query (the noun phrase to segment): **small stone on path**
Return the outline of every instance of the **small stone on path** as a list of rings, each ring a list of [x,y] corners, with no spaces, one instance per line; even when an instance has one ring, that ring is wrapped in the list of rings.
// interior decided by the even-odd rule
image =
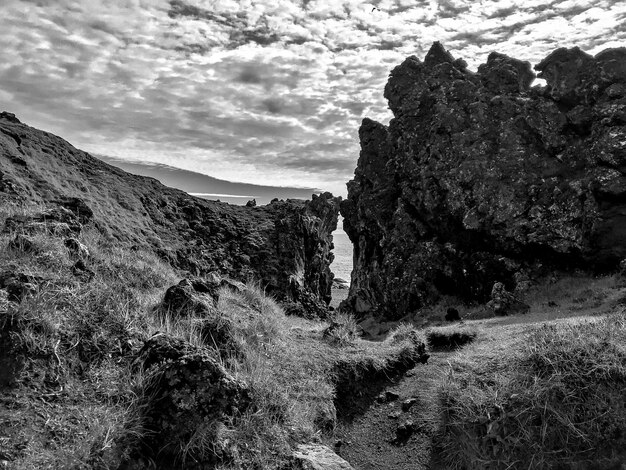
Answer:
[[[402,410],[406,412],[407,411],[418,401],[417,398],[411,397],[413,398],[409,398],[403,401],[401,406]]]

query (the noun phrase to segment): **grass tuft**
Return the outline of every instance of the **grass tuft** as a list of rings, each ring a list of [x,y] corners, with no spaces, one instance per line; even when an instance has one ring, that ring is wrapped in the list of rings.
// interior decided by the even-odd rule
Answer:
[[[351,314],[343,312],[337,312],[331,319],[329,327],[324,330],[323,336],[330,344],[338,346],[345,346],[354,344],[359,335],[359,329],[355,317]]]
[[[577,468],[612,468],[626,457],[626,406],[623,397],[626,375],[626,316],[622,313],[578,324],[545,325],[534,330],[519,344],[520,349],[498,358],[488,355],[470,360],[456,360],[442,389],[443,427],[440,452],[446,468],[462,469],[487,468]]]

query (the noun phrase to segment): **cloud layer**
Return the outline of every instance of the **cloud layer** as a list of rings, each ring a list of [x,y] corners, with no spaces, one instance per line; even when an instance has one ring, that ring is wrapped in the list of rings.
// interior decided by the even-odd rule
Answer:
[[[390,69],[409,55],[423,56],[433,41],[439,40],[455,55],[476,68],[493,49],[535,63],[557,47],[577,45],[591,54],[626,44],[626,3],[616,0],[515,0],[511,1],[429,0],[231,0],[4,0],[0,31],[0,109],[14,112],[25,122],[59,134],[85,150],[129,159],[159,162],[231,180],[263,184],[318,187],[343,195],[358,158],[357,129],[364,116],[387,122],[390,116],[381,94]]]

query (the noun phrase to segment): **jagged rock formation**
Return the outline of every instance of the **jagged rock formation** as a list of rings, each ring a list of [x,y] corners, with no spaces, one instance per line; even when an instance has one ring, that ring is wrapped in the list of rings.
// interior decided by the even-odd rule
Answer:
[[[593,57],[576,48],[556,50],[534,67],[547,86],[530,88],[535,75],[528,63],[493,52],[476,73],[468,70],[464,61],[456,59],[436,42],[423,62],[412,55],[392,71],[384,92],[394,116],[388,127],[365,118],[360,129],[361,152],[354,179],[348,183],[349,198],[341,204],[344,227],[354,245],[355,265],[349,297],[342,307],[364,315],[377,313],[388,318],[397,318],[435,301],[442,293],[468,300],[487,301],[495,281],[503,282],[508,291],[551,269],[613,270],[626,254],[626,48],[608,49]]]
[[[31,217],[13,217],[7,220],[7,229],[14,231],[17,226],[23,227],[22,233],[32,233],[42,229],[79,233],[83,225],[90,224],[111,239],[133,247],[153,251],[174,266],[195,275],[203,275],[213,272],[241,281],[256,279],[270,292],[282,300],[307,304],[306,313],[310,315],[324,315],[331,296],[332,274],[329,267],[333,259],[332,231],[336,229],[339,200],[327,192],[308,201],[273,201],[270,205],[241,207],[197,198],[164,186],[154,179],[129,174],[76,149],[61,138],[25,125],[10,113],[0,113],[0,203],[22,202],[43,203],[48,209]]]

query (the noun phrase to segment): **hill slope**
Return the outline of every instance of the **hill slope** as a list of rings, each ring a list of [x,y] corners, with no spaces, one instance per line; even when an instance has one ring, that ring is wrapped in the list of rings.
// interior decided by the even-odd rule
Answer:
[[[238,280],[257,280],[280,298],[297,300],[303,296],[321,304],[329,303],[332,280],[329,266],[332,261],[332,231],[336,229],[339,202],[328,193],[308,201],[289,200],[258,207],[241,207],[192,197],[182,191],[166,187],[154,179],[127,173],[75,148],[61,138],[25,125],[7,112],[0,116],[0,198],[4,201],[56,204],[74,211],[83,223],[92,222],[105,236],[133,247],[151,251],[174,266],[198,275],[214,271]]]

